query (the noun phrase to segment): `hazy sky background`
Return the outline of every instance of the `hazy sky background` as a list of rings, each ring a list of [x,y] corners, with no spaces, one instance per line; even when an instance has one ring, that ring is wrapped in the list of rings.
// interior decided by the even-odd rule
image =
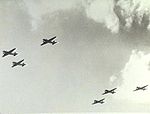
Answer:
[[[0,51],[11,49],[15,47],[17,48],[18,56],[14,57],[10,56],[5,58],[0,58],[0,111],[3,112],[100,112],[150,112],[150,99],[149,101],[150,90],[145,91],[143,94],[139,93],[136,94],[131,92],[137,86],[142,86],[150,83],[149,59],[150,47],[149,21],[150,1],[148,0],[77,0],[0,0]],[[40,46],[43,38],[50,38],[56,34],[58,43],[54,46],[50,45]],[[118,87],[118,93],[113,95],[103,96],[101,95],[104,90],[113,88],[114,87]],[[12,62],[22,60],[20,59],[25,59],[26,66],[22,68],[22,67],[11,68]],[[94,99],[100,99],[106,97],[106,104],[91,106]]]

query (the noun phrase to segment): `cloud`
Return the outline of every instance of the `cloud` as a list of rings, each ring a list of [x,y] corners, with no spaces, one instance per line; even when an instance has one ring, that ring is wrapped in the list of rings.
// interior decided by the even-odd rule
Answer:
[[[121,85],[119,86],[118,93],[114,98],[121,100],[132,101],[138,103],[150,103],[149,97],[150,91],[150,90],[142,91],[133,92],[134,89],[138,86],[144,86],[148,84],[150,84],[150,54],[144,54],[144,52],[135,50],[133,50],[128,62],[126,64],[124,68],[121,72],[121,76],[123,80]],[[114,79],[113,75],[110,79]]]
[[[118,78],[114,75],[110,77],[110,82],[113,82]]]
[[[114,4],[113,0],[105,0],[99,1],[101,0],[90,0],[92,1],[87,1],[86,10],[87,15],[90,19],[91,18],[97,22],[102,23],[104,23],[105,26],[113,32],[118,32],[119,28],[119,24],[118,19],[116,15],[113,10],[114,6]]]
[[[150,22],[149,24],[150,16],[150,1],[148,0],[101,0],[103,1],[97,0],[90,0],[85,2],[87,3],[86,7],[86,12],[88,17],[96,21],[96,22],[103,23],[107,28],[111,30],[111,32],[117,33],[121,29],[127,29],[127,30],[132,27],[134,27],[134,24],[138,25],[139,27],[143,27],[149,30],[150,28]]]
[[[100,23],[101,23],[113,33],[118,33],[121,29],[127,30],[135,26],[133,25],[135,24],[139,26],[137,27],[143,27],[149,30],[150,28],[149,19],[150,21],[150,4],[149,0],[65,0],[65,3],[64,1],[52,0],[35,0],[37,1],[33,0],[27,1],[28,0],[24,0],[16,3],[19,4],[26,9],[31,18],[31,20],[32,30],[33,30],[37,29],[42,22],[42,17],[47,14],[49,14],[49,16],[54,16],[54,15],[57,11],[64,10],[68,10],[74,8],[78,8],[78,9],[82,7],[84,8],[88,18],[92,19],[97,22]]]
[[[78,3],[82,0],[65,0],[65,3],[64,1],[56,0],[36,0],[36,3],[35,0],[29,0],[31,1],[23,0],[25,5],[26,5],[26,9],[27,8],[30,15],[32,19],[31,25],[32,23],[33,30],[37,28],[38,27],[38,23],[39,25],[41,20],[42,22],[42,16],[46,14],[52,14],[49,16],[53,16],[53,13],[56,11],[61,10],[65,10],[73,8],[77,6],[77,2]]]
[[[116,7],[117,6],[120,8],[122,17],[124,18],[126,24],[124,25],[129,28],[133,25],[133,22],[135,22],[140,25],[145,22],[142,21],[144,20],[142,19],[147,18],[149,22],[150,17],[149,13],[150,14],[149,10],[150,12],[150,1],[148,0],[129,0],[123,1],[125,0],[120,0],[116,3]],[[149,29],[150,24],[148,22],[147,29]]]

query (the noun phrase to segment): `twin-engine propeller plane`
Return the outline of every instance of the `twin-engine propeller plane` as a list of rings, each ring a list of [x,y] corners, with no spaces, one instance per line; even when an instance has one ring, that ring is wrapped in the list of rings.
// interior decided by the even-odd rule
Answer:
[[[92,105],[99,103],[102,104],[104,103],[105,98],[104,98],[100,100],[94,100],[94,104],[93,102]]]
[[[16,66],[22,66],[22,67],[26,65],[25,63],[22,63],[24,60],[25,59],[21,60],[17,62],[13,62],[12,68]]]
[[[42,46],[46,44],[51,43],[53,45],[57,43],[54,39],[56,39],[56,36],[53,37],[49,39],[43,39],[43,43],[40,45]]]
[[[3,51],[3,56],[1,57],[4,57],[10,55],[16,56],[18,54],[15,52],[13,52],[17,49],[15,48],[12,49],[8,51]]]
[[[114,91],[118,88],[116,88],[109,90],[105,90],[105,91],[102,95],[108,94],[109,93],[113,94],[117,92]]]
[[[142,87],[136,87],[136,89],[132,91],[136,91],[143,90],[143,91],[147,89],[145,88],[149,85],[146,85]]]

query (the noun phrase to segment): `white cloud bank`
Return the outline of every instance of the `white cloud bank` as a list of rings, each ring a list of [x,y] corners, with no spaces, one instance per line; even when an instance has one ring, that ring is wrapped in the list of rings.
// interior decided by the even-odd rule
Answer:
[[[114,4],[113,0],[90,0],[92,1],[88,1],[88,3],[86,7],[86,12],[88,17],[91,18],[97,22],[104,23],[106,27],[110,29],[113,32],[118,32],[119,26],[119,22],[117,17],[113,10],[114,8]]]
[[[116,99],[130,101],[130,102],[132,101],[138,103],[150,103],[150,98],[149,100],[150,94],[150,61],[150,54],[144,54],[144,52],[135,50],[133,50],[129,60],[126,64],[124,68],[121,72],[121,75],[123,79],[122,84],[118,87],[118,91],[116,95],[114,96]],[[144,85],[149,85],[145,91],[139,91],[133,92],[134,88],[135,90],[137,86],[146,86]],[[114,76],[110,78],[111,83]]]
[[[34,0],[26,1],[28,0],[23,0],[25,5],[28,10],[28,11],[32,18],[32,21],[33,29],[36,28],[41,20],[41,17],[46,14],[48,14],[48,13],[52,15],[53,12],[60,10],[64,10],[74,8],[78,8],[80,5],[84,7],[86,12],[87,16],[88,17],[99,23],[100,23],[104,24],[107,28],[111,30],[111,32],[115,33],[119,32],[120,28],[121,27],[126,28],[124,29],[132,27],[134,21],[135,23],[135,20],[138,25],[139,23],[139,27],[143,22],[143,16],[144,18],[146,17],[149,22],[150,18],[150,1],[148,0],[67,0],[63,1],[57,0]],[[145,26],[149,31],[150,28],[150,24],[149,24]],[[123,23],[122,25],[122,20],[119,19],[123,19]]]
[[[102,23],[109,29],[113,32],[117,33],[118,32],[120,28],[121,22],[118,16],[119,14],[123,20],[125,24],[126,25],[123,25],[124,28],[128,28],[132,27],[133,22],[136,21],[140,26],[143,22],[143,18],[147,17],[149,22],[150,18],[150,1],[148,0],[113,0],[90,0],[92,1],[88,1],[87,10],[86,9],[87,13],[88,17],[89,17],[98,22]],[[145,27],[148,29],[150,29],[150,23]],[[116,8],[117,12],[115,10]]]

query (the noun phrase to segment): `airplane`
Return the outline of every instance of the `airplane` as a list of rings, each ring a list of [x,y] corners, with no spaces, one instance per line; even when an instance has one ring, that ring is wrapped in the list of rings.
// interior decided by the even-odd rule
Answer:
[[[17,49],[16,48],[12,49],[8,51],[3,51],[3,56],[1,57],[4,57],[8,55],[11,55],[16,56],[17,54],[15,51],[13,54],[14,49],[15,50]]]
[[[93,102],[92,105],[99,103],[102,104],[104,103],[105,98],[104,98],[100,100],[94,100],[94,104]]]
[[[118,88],[116,88],[109,90],[105,90],[105,91],[102,95],[108,94],[109,93],[113,93],[111,94],[117,93],[114,91]]]
[[[12,68],[16,66],[22,66],[22,67],[26,65],[25,63],[22,63],[24,60],[25,59],[21,60],[18,62],[13,62]]]
[[[141,87],[136,87],[136,89],[132,91],[144,90],[142,91],[146,90],[146,88],[148,85]]]
[[[51,43],[53,45],[57,43],[57,42],[53,40],[57,37],[55,36],[49,39],[43,39],[43,43],[40,45],[42,46],[46,44]]]

